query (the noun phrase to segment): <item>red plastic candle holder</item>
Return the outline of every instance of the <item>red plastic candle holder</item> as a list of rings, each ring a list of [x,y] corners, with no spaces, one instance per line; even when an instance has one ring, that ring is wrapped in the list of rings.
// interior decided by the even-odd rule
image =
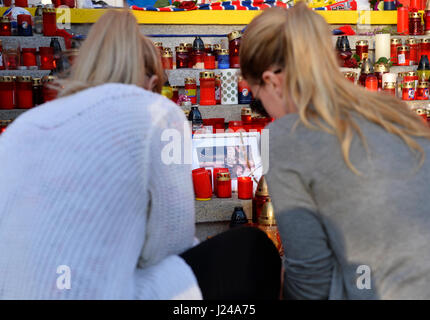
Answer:
[[[229,172],[228,168],[214,168],[213,171],[213,175],[214,179],[213,184],[214,182],[214,193],[217,194],[217,179],[218,173],[222,172],[227,173]]]
[[[46,36],[56,36],[57,31],[56,18],[56,13],[55,9],[48,8],[44,8],[43,11],[43,34]]]
[[[192,170],[192,177],[194,189],[196,200],[202,201],[206,201],[211,199],[212,195],[212,188],[209,176],[205,168],[197,168],[199,169]]]
[[[32,80],[30,76],[19,76],[18,78],[17,76],[16,89],[16,107],[19,109],[29,109],[33,107],[34,106],[33,101],[33,95]]]
[[[253,193],[253,182],[251,177],[239,177],[237,178],[238,186],[238,198],[241,199],[252,199]]]
[[[14,82],[13,77],[9,76],[4,76],[0,77],[0,109],[13,109],[14,107],[14,102],[15,86]]]
[[[218,198],[231,198],[232,194],[232,189],[230,173],[226,172],[219,172],[217,175],[217,194],[216,194]]]
[[[215,93],[215,77],[214,73],[209,71],[205,71],[200,73],[200,104],[203,105],[214,105],[216,104]]]
[[[36,57],[37,53],[36,48],[23,48],[22,51],[22,65],[25,66],[30,67],[37,66],[37,62]]]

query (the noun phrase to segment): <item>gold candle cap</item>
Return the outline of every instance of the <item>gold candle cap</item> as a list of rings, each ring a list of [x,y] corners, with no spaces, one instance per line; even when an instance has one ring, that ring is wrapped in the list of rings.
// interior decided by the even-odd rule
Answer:
[[[270,198],[269,198],[263,205],[260,216],[259,216],[258,220],[258,224],[261,225],[272,226],[276,226],[276,222],[274,210],[272,202]]]
[[[229,34],[228,35],[228,40],[230,41],[240,38],[242,36],[242,32],[240,31],[234,31]]]
[[[208,71],[203,71],[205,72],[200,72],[200,79],[210,79],[215,78],[215,76],[214,72]]]
[[[14,80],[12,76],[1,76],[0,78],[0,82],[13,82]]]
[[[31,76],[17,76],[17,81],[20,82],[31,82],[32,80]]]
[[[418,115],[422,115],[427,114],[427,111],[425,109],[419,108],[417,109],[415,109],[415,111]]]
[[[222,79],[222,75],[220,74],[216,74],[215,77],[217,80],[221,80]]]
[[[406,44],[408,45],[412,45],[417,44],[417,40],[414,38],[410,38],[406,39]]]
[[[241,109],[241,115],[252,115],[252,109],[248,107],[245,107]]]
[[[417,77],[418,75],[419,74],[415,71],[409,71],[407,72],[406,73],[405,71],[404,76]]]
[[[406,45],[402,46],[400,46],[396,49],[399,51],[410,51],[410,47]]]
[[[396,44],[394,45],[401,44],[402,44],[402,39],[400,38],[392,38],[391,40],[391,44]]]
[[[430,43],[430,38],[424,38],[422,43]]]
[[[176,52],[183,53],[189,52],[188,51],[188,49],[186,47],[180,46],[175,48]]]
[[[196,79],[194,78],[185,78],[185,84],[196,84]]]
[[[403,84],[403,88],[409,88],[407,89],[414,88],[415,88],[415,81],[408,81]]]
[[[164,51],[163,52],[162,57],[165,58],[169,58],[173,57],[173,55],[171,51],[166,50]]]
[[[269,196],[269,193],[267,184],[264,176],[262,176],[259,181],[256,192],[255,196]]]
[[[213,46],[213,50],[217,51],[220,50],[221,50],[221,44],[214,44]]]
[[[409,18],[421,18],[421,13],[417,12],[410,12],[409,14]]]
[[[222,49],[219,51],[219,55],[229,55],[229,50],[227,49]]]
[[[42,79],[40,78],[34,78],[32,79],[33,85],[34,86],[38,86],[42,85]]]
[[[356,46],[363,46],[368,45],[368,41],[366,40],[360,40],[356,42]]]
[[[52,82],[56,80],[56,77],[51,75],[46,75],[48,76],[44,76],[42,79],[43,82]]]
[[[385,82],[384,85],[384,89],[395,89],[396,87],[396,83],[394,82]]]
[[[383,63],[378,63],[380,64],[375,64],[374,67],[374,71],[377,72],[388,73],[389,71],[389,69],[387,65]]]
[[[418,84],[418,88],[428,88],[429,86],[429,82],[425,81],[420,81]]]
[[[373,73],[374,71],[372,64],[369,59],[367,59],[367,58],[363,60],[362,69],[361,68],[361,73],[368,74]]]
[[[220,172],[218,173],[217,174],[217,181],[229,181],[231,180],[230,173],[228,172]]]

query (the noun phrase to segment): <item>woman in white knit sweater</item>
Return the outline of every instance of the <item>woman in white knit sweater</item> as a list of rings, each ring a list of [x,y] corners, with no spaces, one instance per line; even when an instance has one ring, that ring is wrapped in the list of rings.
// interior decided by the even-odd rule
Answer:
[[[0,143],[0,299],[166,299],[275,298],[279,291],[280,260],[273,245],[264,234],[248,228],[216,237],[193,248],[195,225],[191,164],[184,164],[184,154],[182,146],[191,134],[183,112],[169,100],[153,92],[160,92],[164,80],[159,56],[151,41],[141,35],[135,18],[130,11],[109,11],[94,25],[82,47],[68,79],[60,82],[59,98],[23,114],[1,135]],[[182,158],[179,164],[168,164],[171,154],[164,152],[174,145]],[[171,133],[176,133],[180,140],[173,145],[169,139]],[[242,270],[238,275],[231,270]]]

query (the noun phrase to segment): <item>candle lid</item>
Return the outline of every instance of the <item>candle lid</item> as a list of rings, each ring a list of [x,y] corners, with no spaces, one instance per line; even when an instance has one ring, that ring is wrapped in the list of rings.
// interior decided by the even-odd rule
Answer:
[[[419,74],[415,71],[407,71],[409,72],[405,72],[405,76],[413,77],[417,77],[418,75]]]
[[[410,38],[406,39],[406,44],[408,45],[412,45],[417,44],[417,42],[415,38]]]
[[[216,74],[215,77],[217,80],[221,80],[222,79],[222,75],[220,74]]]
[[[269,193],[267,184],[264,176],[262,176],[259,181],[256,192],[255,196],[269,196]]]
[[[43,8],[43,13],[53,13],[57,12],[55,10],[55,8],[51,8],[47,7],[49,8]]]
[[[410,51],[410,47],[406,45],[402,46],[400,46],[396,49],[399,51]]]
[[[408,81],[403,84],[403,88],[411,89],[409,88],[415,88],[415,81]]]
[[[32,80],[31,76],[18,76],[17,79],[18,82],[31,82]]]
[[[415,111],[418,115],[422,115],[427,114],[427,111],[425,109],[419,108],[417,109],[415,109]]]
[[[218,172],[217,175],[217,181],[229,181],[231,180],[230,173],[228,172]]]
[[[189,50],[185,47],[179,46],[181,47],[177,47],[175,48],[176,52],[183,53],[189,52],[187,51]]]
[[[424,38],[423,41],[423,43],[430,43],[430,38]]]
[[[169,58],[173,57],[173,55],[171,51],[164,50],[166,51],[163,51],[162,57],[165,58]]]
[[[258,224],[262,225],[271,226],[276,226],[276,222],[273,205],[271,200],[269,197],[265,203],[264,203],[262,208],[261,213],[258,219]]]
[[[163,47],[163,43],[161,42],[154,42],[154,46],[157,47]]]
[[[234,31],[228,34],[228,40],[230,41],[240,38],[242,36],[242,32],[240,31]]]
[[[385,82],[384,85],[384,89],[395,89],[396,87],[396,83],[394,82]]]
[[[9,23],[10,21],[8,17],[7,16],[3,16],[0,21],[2,23]]]
[[[185,84],[196,84],[196,79],[194,78],[185,78]]]
[[[421,13],[417,12],[410,12],[409,14],[409,18],[421,18]]]
[[[361,46],[368,45],[368,41],[366,40],[360,40],[356,42],[356,46]]]
[[[215,76],[214,72],[208,71],[203,71],[205,72],[200,72],[200,79],[211,79],[215,78]]]
[[[217,51],[220,50],[221,50],[221,44],[214,44],[213,46],[213,50]]]
[[[391,40],[391,44],[402,44],[402,39],[400,38],[392,38]]]
[[[229,50],[227,49],[223,49],[219,50],[219,55],[229,55]]]
[[[12,76],[0,76],[0,82],[13,82],[14,80]]]
[[[241,115],[252,115],[252,109],[248,107],[245,107],[241,109]]]
[[[44,76],[42,79],[42,80],[44,83],[48,82],[52,82],[56,80],[56,77],[51,75],[46,75],[48,76]]]
[[[429,86],[429,82],[425,81],[420,81],[418,84],[418,88],[428,88]]]
[[[42,79],[40,78],[33,78],[33,86],[38,86],[42,85]]]
[[[387,65],[383,63],[378,63],[380,64],[375,64],[374,67],[374,71],[377,72],[388,73],[389,71],[389,69]]]

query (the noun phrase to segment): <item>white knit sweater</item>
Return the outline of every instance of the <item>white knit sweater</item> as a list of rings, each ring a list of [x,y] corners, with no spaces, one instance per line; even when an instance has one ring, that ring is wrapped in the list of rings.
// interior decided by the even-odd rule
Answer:
[[[164,165],[161,160],[161,151],[168,142],[161,142],[161,134],[165,128],[175,128],[186,137],[191,134],[184,126],[185,116],[178,107],[163,97],[134,86],[118,84],[105,84],[43,105],[20,116],[0,138],[0,299],[202,299],[201,293],[191,268],[177,255],[192,246],[195,229],[193,191],[189,165]],[[70,279],[70,290],[67,284]]]

